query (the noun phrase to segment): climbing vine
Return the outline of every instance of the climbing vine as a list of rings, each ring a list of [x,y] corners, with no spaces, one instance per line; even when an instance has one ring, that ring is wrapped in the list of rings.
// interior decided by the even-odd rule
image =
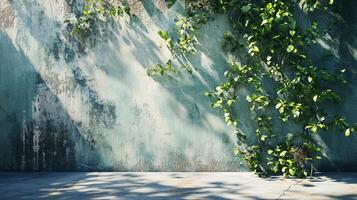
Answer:
[[[84,0],[83,10],[80,16],[78,16],[73,20],[69,19],[65,21],[70,28],[70,34],[76,37],[81,40],[85,40],[87,38],[93,33],[99,31],[98,28],[97,23],[102,22],[110,18],[121,16],[125,14],[130,15],[130,6],[140,1],[134,2],[135,3],[128,5],[114,5],[104,0]]]
[[[309,170],[313,171],[313,163],[322,157],[321,149],[315,138],[316,134],[329,130],[341,132],[348,136],[357,129],[356,124],[349,124],[343,116],[337,116],[327,111],[329,106],[333,103],[339,103],[342,99],[334,89],[346,84],[344,77],[345,70],[342,65],[332,69],[316,65],[307,53],[315,44],[317,39],[322,34],[318,23],[313,21],[306,27],[299,26],[296,20],[297,12],[301,12],[307,15],[315,12],[324,13],[330,12],[334,4],[333,0],[289,0],[283,1],[270,0],[184,0],[187,11],[187,15],[176,20],[174,31],[164,30],[157,32],[173,55],[165,64],[158,64],[152,68],[148,69],[148,75],[153,76],[176,72],[177,66],[173,65],[173,60],[180,61],[188,55],[195,54],[199,39],[197,32],[206,22],[213,19],[218,15],[227,15],[231,30],[223,35],[222,48],[237,58],[229,64],[229,68],[224,74],[225,82],[218,84],[214,90],[204,93],[212,100],[212,107],[222,111],[226,123],[234,128],[234,133],[238,139],[238,144],[235,153],[242,158],[251,170],[262,176],[277,174],[281,174],[292,177],[304,177],[308,175]],[[240,116],[236,109],[245,102],[249,102],[252,120],[255,128],[254,132],[246,135],[240,128]],[[100,4],[99,8],[94,6],[96,13],[107,15],[129,13],[129,7],[107,7]],[[74,26],[81,31],[87,30],[88,25],[83,26],[82,21],[86,22],[88,17],[91,19],[93,5],[85,8],[83,20],[80,16]],[[242,98],[239,94],[243,88],[248,89],[249,94]],[[175,5],[176,0],[166,0],[169,6]],[[92,5],[102,1],[90,0],[88,5]],[[191,74],[192,69],[179,62]]]
[[[220,84],[212,91],[205,93],[212,101],[212,107],[223,111],[226,123],[234,127],[238,140],[238,146],[235,151],[237,155],[241,155],[251,169],[260,175],[282,174],[294,177],[306,177],[308,168],[312,169],[314,160],[321,159],[321,150],[314,138],[315,134],[330,129],[344,131],[347,137],[355,129],[355,125],[349,125],[343,117],[332,115],[326,112],[326,107],[331,103],[337,103],[341,100],[339,96],[330,86],[338,84],[342,85],[346,83],[343,77],[345,69],[339,68],[335,71],[314,65],[307,52],[308,48],[314,45],[320,33],[317,22],[312,22],[308,28],[301,28],[297,26],[296,17],[297,8],[303,10],[306,14],[319,11],[328,12],[330,7],[333,6],[333,1],[309,1],[245,0],[237,1],[233,0],[213,1],[197,0],[199,1],[186,1],[188,16],[198,22],[191,26],[200,26],[217,14],[226,14],[231,26],[231,32],[225,33],[223,37],[223,47],[241,58],[239,62],[232,62],[229,70],[225,72],[226,82]],[[236,106],[246,100],[250,105],[253,120],[256,125],[254,139],[249,138],[239,129],[239,114]],[[181,52],[192,53],[196,42],[185,38],[194,38],[195,32],[191,32],[193,36],[179,35],[177,45],[181,47]],[[243,88],[249,88],[250,94],[244,99],[238,97],[238,93]],[[166,33],[163,39],[170,42],[169,49],[174,52],[170,47],[175,45],[172,38]],[[293,131],[281,132],[281,126],[286,130],[292,130],[287,127],[294,127]],[[202,17],[201,13],[207,13]]]
[[[185,59],[187,55],[194,55],[196,51],[195,47],[198,43],[197,36],[197,32],[200,27],[208,21],[208,15],[204,13],[197,13],[193,16],[181,17],[176,19],[175,28],[175,34],[170,34],[168,30],[163,30],[158,32],[158,34],[165,42],[167,47],[170,51],[174,59],[179,60],[185,70],[191,74],[192,74],[192,69],[186,64],[184,64],[186,59]],[[164,75],[166,71],[172,73],[176,71],[172,64],[171,60],[169,60],[165,68],[160,64],[156,65],[153,69],[148,69],[148,75],[155,75],[152,72],[160,71],[160,75]],[[176,40],[173,38],[177,38]],[[171,65],[167,65],[168,63]]]

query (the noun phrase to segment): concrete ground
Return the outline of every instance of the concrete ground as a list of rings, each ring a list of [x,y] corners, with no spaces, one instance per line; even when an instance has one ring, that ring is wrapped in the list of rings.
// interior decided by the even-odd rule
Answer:
[[[357,173],[334,173],[322,174],[312,179],[285,179],[281,177],[274,177],[262,179],[251,173],[135,173],[120,173],[112,172],[99,173],[95,172],[89,173],[0,173],[0,200],[12,199],[109,199],[135,199],[139,200],[160,199],[216,199],[220,200],[231,199],[325,199],[339,199],[348,200],[353,199],[357,200]]]

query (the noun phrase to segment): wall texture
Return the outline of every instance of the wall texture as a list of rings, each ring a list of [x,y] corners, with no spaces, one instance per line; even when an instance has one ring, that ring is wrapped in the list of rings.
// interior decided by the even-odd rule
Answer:
[[[183,10],[182,4],[177,3],[169,10],[163,0],[144,0],[134,5],[133,9],[136,16],[117,19],[114,23],[110,22],[101,25],[100,31],[96,32],[87,42],[79,42],[69,38],[64,20],[71,18],[77,13],[82,1],[70,0],[1,0],[0,6],[0,170],[52,171],[65,170],[74,170],[165,171],[238,171],[245,170],[233,155],[235,138],[225,124],[220,114],[211,109],[209,100],[202,94],[221,80],[228,58],[226,54],[220,51],[220,41],[213,40],[221,35],[229,28],[224,17],[219,17],[202,28],[199,38],[200,44],[197,54],[187,59],[188,64],[196,68],[191,76],[183,70],[176,75],[154,79],[146,75],[145,69],[159,63],[164,63],[170,58],[170,54],[157,35],[158,30],[169,29]],[[341,92],[347,99],[340,107],[330,107],[335,112],[340,112],[348,116],[351,121],[357,121],[357,77],[356,68],[357,52],[356,35],[357,31],[356,2],[345,0],[340,4],[341,15],[335,16],[339,21],[320,43],[320,48],[313,51],[317,62],[331,66],[344,65],[349,71],[348,77],[350,84],[346,90]],[[322,170],[357,170],[357,135],[346,138],[339,133],[325,133],[319,139],[329,158],[324,160],[317,166]],[[241,128],[247,133],[251,130],[247,108],[243,106],[239,110],[242,114]],[[321,20],[330,21],[322,16]]]

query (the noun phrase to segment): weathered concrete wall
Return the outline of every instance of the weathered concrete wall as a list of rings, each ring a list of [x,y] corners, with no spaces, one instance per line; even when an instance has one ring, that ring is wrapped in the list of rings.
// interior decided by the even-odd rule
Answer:
[[[134,7],[137,17],[120,19],[117,25],[108,27],[108,31],[93,39],[98,45],[80,44],[74,41],[68,41],[63,20],[71,17],[75,3],[68,1],[42,0],[44,1],[2,1],[1,6],[2,26],[0,38],[1,82],[0,88],[1,102],[0,120],[1,127],[0,170],[119,170],[204,171],[238,170],[238,162],[233,156],[234,138],[218,114],[209,109],[210,102],[203,96],[203,92],[213,86],[212,80],[216,81],[220,78],[214,68],[221,69],[226,58],[220,51],[200,51],[192,62],[199,63],[201,68],[192,76],[184,72],[176,77],[163,80],[154,80],[146,75],[145,68],[167,61],[170,55],[164,45],[158,43],[157,31],[172,26],[174,16],[179,15],[180,5],[168,12],[163,1],[147,1]],[[202,36],[203,49],[208,49],[220,44],[209,40],[215,35],[223,33],[219,29],[226,28],[224,19],[219,19],[206,27],[208,33]]]
[[[234,137],[224,123],[220,114],[209,108],[211,102],[202,94],[220,81],[228,58],[220,49],[220,41],[213,40],[229,28],[224,18],[220,17],[204,26],[200,35],[200,46],[196,56],[189,59],[189,64],[196,67],[192,76],[183,70],[177,76],[154,79],[146,75],[145,69],[159,63],[164,63],[170,58],[170,54],[157,35],[156,31],[171,28],[175,16],[179,16],[183,9],[181,4],[175,4],[173,8],[167,9],[163,0],[146,0],[133,6],[136,17],[125,17],[110,25],[85,44],[69,39],[64,20],[70,18],[76,13],[76,7],[82,5],[75,0],[1,0],[0,6],[0,170],[122,170],[145,171],[229,171],[244,170],[233,155]],[[351,13],[341,17],[346,22],[335,28],[344,31],[332,36],[326,48],[330,48],[336,53],[335,57],[328,60],[330,64],[345,64],[351,71],[355,71],[356,63],[356,17]],[[357,151],[356,136],[345,138],[334,133],[327,133],[321,139],[331,158],[321,163],[320,169],[356,169]],[[355,103],[357,99],[356,74],[349,74],[351,84],[346,92],[346,102],[337,110],[347,114],[351,120],[357,120]],[[242,109],[242,128],[245,132],[251,129],[246,110]],[[350,5],[343,9],[353,9],[354,3],[347,1]]]

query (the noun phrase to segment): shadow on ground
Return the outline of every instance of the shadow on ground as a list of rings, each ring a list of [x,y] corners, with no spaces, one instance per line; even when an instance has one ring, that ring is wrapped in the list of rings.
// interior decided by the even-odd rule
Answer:
[[[312,179],[285,179],[282,177],[275,177],[263,179],[256,176],[251,173],[0,173],[0,195],[1,199],[103,199],[223,199],[301,199],[310,195],[314,199],[357,199],[357,174],[322,174]]]

